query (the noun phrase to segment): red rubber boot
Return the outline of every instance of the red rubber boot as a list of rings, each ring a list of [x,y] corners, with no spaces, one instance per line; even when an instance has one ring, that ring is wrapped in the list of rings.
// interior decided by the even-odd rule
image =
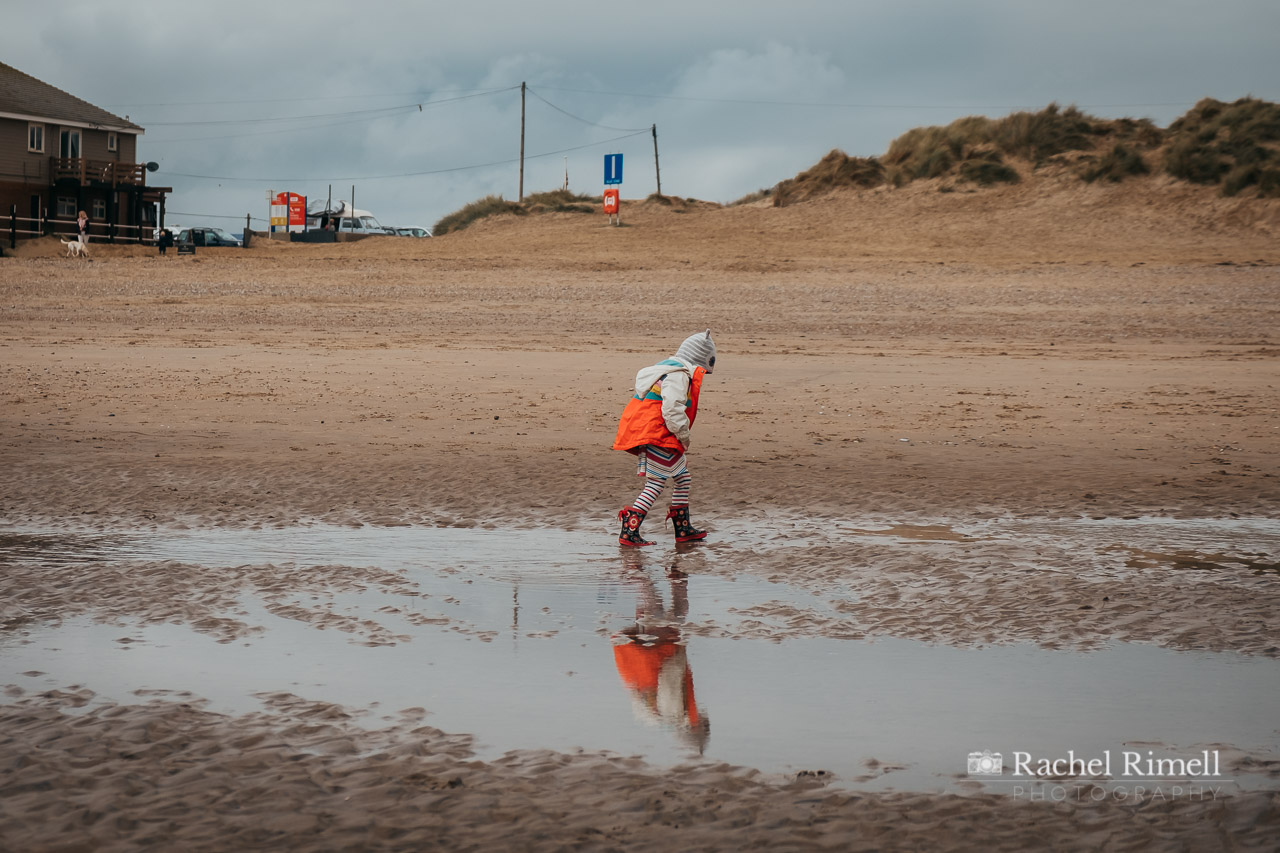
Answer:
[[[687,506],[671,507],[666,517],[672,520],[675,533],[675,542],[680,543],[695,541],[704,539],[707,535],[707,531],[695,529],[691,523],[689,507]]]
[[[618,517],[622,524],[619,540],[619,544],[623,546],[638,547],[653,545],[654,542],[643,539],[640,535],[640,526],[647,514],[632,507],[625,507],[619,511]]]

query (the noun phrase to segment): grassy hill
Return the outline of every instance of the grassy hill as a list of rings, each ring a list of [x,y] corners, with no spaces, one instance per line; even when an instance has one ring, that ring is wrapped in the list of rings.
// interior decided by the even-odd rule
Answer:
[[[839,187],[902,186],[917,180],[939,179],[941,191],[952,191],[959,185],[989,186],[1001,183],[1016,183],[1037,172],[1070,172],[1085,182],[1121,180],[1158,171],[1188,182],[1220,186],[1221,195],[1234,196],[1248,191],[1259,197],[1280,197],[1280,105],[1247,97],[1229,104],[1207,98],[1164,130],[1145,119],[1099,119],[1071,107],[1049,106],[1038,112],[1018,112],[997,120],[972,115],[943,126],[915,128],[896,138],[881,158],[857,158],[834,149],[815,166],[775,186],[769,194],[778,207],[817,197]]]

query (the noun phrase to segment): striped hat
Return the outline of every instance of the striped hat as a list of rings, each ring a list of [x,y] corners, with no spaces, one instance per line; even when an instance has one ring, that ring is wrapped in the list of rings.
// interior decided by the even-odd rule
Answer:
[[[685,361],[690,364],[703,367],[708,374],[713,373],[716,360],[716,348],[709,329],[702,333],[697,333],[684,340],[675,354],[676,357]]]

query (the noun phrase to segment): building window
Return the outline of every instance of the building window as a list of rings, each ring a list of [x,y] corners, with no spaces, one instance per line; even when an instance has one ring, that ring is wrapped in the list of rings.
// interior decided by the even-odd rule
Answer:
[[[107,151],[114,152],[118,151],[118,137],[116,132],[109,132],[107,136]]]
[[[75,219],[77,215],[76,202],[75,197],[67,197],[59,196],[57,199],[56,214],[58,218],[66,218]]]
[[[92,209],[91,218],[101,220],[106,219],[106,201],[102,199],[94,199],[92,203]]]
[[[73,129],[62,129],[60,132],[60,140],[59,157],[67,159],[77,159],[81,157],[81,134],[79,130]]]
[[[28,152],[44,153],[44,125],[36,123],[29,123],[28,128]]]

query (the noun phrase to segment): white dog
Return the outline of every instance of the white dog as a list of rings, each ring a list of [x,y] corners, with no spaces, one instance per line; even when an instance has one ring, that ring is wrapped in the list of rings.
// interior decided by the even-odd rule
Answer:
[[[82,254],[88,258],[89,252],[87,244],[79,240],[73,240],[69,241],[64,239],[60,241],[67,247],[67,257],[80,257]]]

